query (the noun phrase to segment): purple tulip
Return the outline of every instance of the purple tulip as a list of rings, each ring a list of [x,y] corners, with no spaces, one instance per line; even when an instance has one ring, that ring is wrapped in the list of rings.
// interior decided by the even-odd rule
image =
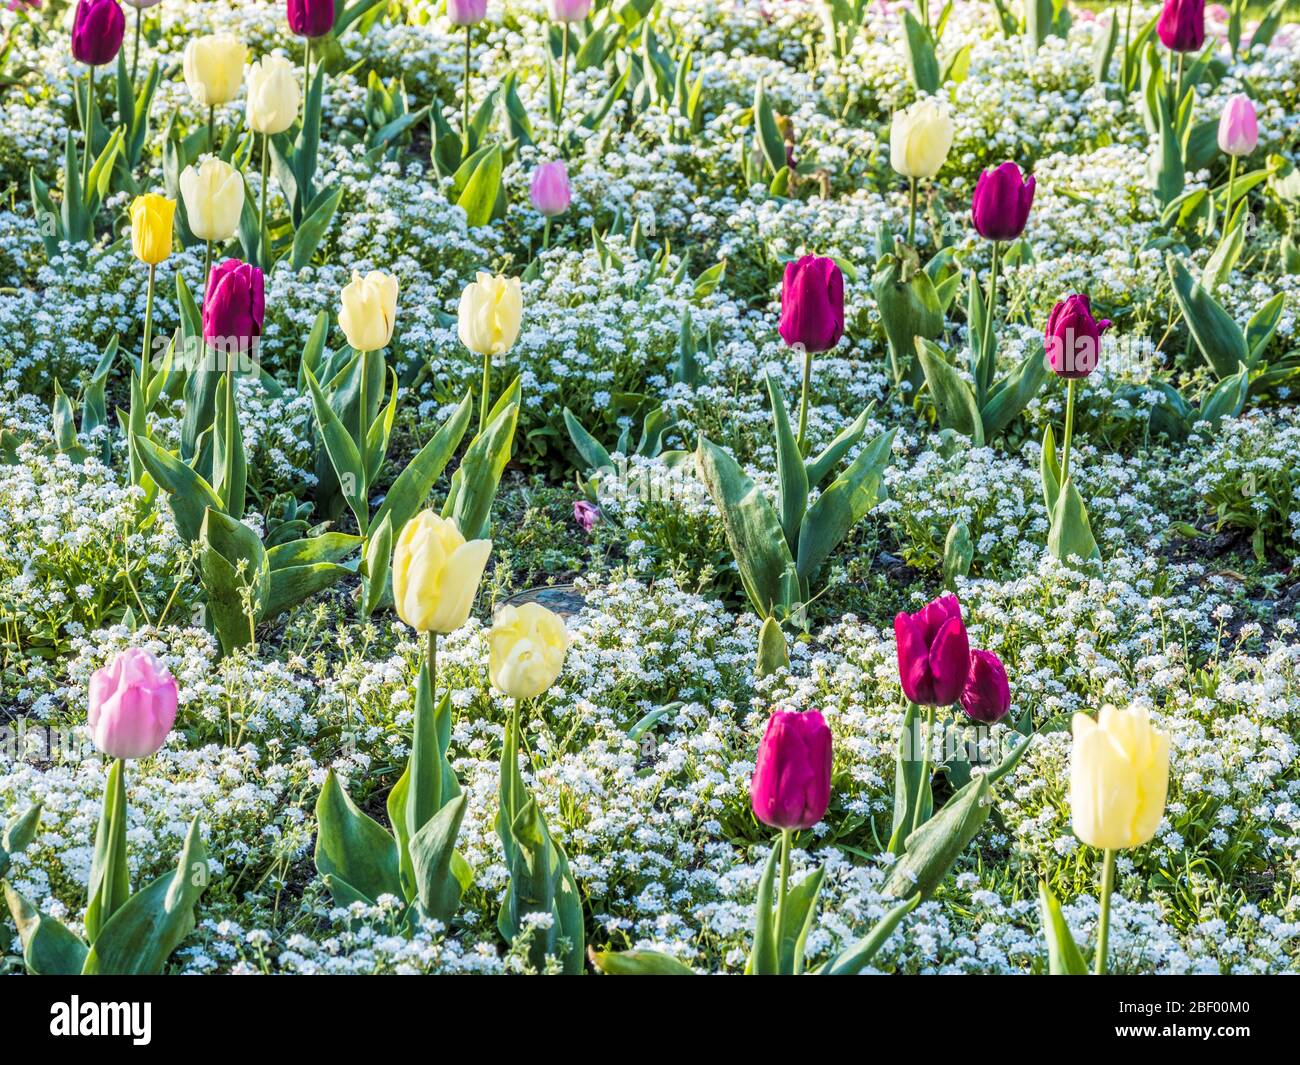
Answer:
[[[1255,150],[1258,143],[1258,124],[1255,108],[1250,98],[1243,94],[1238,93],[1230,97],[1221,116],[1218,132],[1218,143],[1221,150],[1229,156],[1240,157],[1248,155]]]
[[[239,260],[227,259],[213,267],[209,278],[203,312],[203,337],[213,349],[231,354],[247,352],[261,334],[264,315],[264,278],[261,270]]]
[[[844,332],[844,308],[843,279],[840,269],[832,259],[808,255],[786,264],[783,282],[779,331],[786,344],[793,346],[801,345],[806,351],[814,353],[828,351],[838,343]]]
[[[543,215],[549,218],[562,214],[570,207],[571,195],[569,179],[564,162],[559,160],[539,165],[535,170],[530,184],[530,196],[533,206]]]
[[[959,701],[966,715],[974,721],[989,724],[999,721],[1010,711],[1010,691],[1005,667],[998,657],[989,651],[978,649],[971,651],[969,673]]]
[[[832,761],[832,736],[822,716],[818,711],[799,712],[776,710],[770,716],[764,736],[759,746],[751,786],[751,804],[755,816],[765,824],[778,829],[808,829],[822,819],[829,804]]]
[[[1167,0],[1157,23],[1157,33],[1164,46],[1173,52],[1190,52],[1199,51],[1203,45],[1205,37],[1205,0]]]
[[[935,600],[916,613],[899,612],[894,621],[900,679],[906,698],[919,705],[948,706],[956,702],[966,682],[970,666],[970,652],[968,638],[957,597],[950,594]]]
[[[110,664],[94,672],[90,680],[88,719],[95,745],[109,757],[121,759],[141,758],[153,754],[161,747],[175,722],[178,695],[176,681],[151,653],[139,648],[129,648],[116,656]]]
[[[584,531],[589,533],[600,518],[601,514],[600,508],[585,500],[576,500],[573,506],[573,515],[576,522]]]
[[[447,0],[446,8],[448,17],[452,24],[459,26],[470,26],[482,21],[486,16],[487,0]]]
[[[333,0],[287,0],[287,18],[290,29],[296,35],[308,38],[319,38],[330,32],[334,25],[335,11]]]
[[[122,43],[125,26],[125,18],[116,0],[78,0],[71,36],[71,52],[77,60],[91,66],[105,65],[115,59]]]
[[[989,240],[1006,241],[1017,239],[1024,230],[1034,194],[1035,178],[1024,179],[1019,168],[1015,163],[1008,161],[995,168],[982,172],[977,182],[972,201],[972,221],[979,234]]]
[[[1089,296],[1076,293],[1056,304],[1050,314],[1045,331],[1045,350],[1051,370],[1065,380],[1086,378],[1098,365],[1101,347],[1101,333],[1112,324],[1107,318],[1097,323],[1091,314]]]

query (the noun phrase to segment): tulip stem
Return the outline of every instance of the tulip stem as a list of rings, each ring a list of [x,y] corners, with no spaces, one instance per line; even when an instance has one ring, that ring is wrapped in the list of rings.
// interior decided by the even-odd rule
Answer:
[[[431,704],[436,708],[437,672],[437,633],[431,629],[426,635],[426,666],[429,683]]]
[[[551,227],[551,221],[550,217],[547,217],[544,222],[543,243],[543,252],[549,248],[549,242]]]
[[[1110,899],[1113,889],[1116,853],[1114,849],[1107,849],[1104,853],[1104,859],[1100,900],[1100,908],[1097,943],[1097,950],[1094,969],[1096,975],[1104,975],[1106,971],[1109,933]]]
[[[1223,231],[1227,233],[1233,213],[1233,194],[1235,190],[1235,179],[1239,157],[1233,154],[1230,158],[1230,167],[1227,187]]]
[[[1074,412],[1076,388],[1076,379],[1071,378],[1067,380],[1067,396],[1066,413],[1061,465],[1061,487],[1069,476],[1069,464],[1074,423]]]
[[[1175,105],[1175,112],[1182,103],[1183,95],[1183,88],[1184,66],[1185,56],[1183,52],[1178,52],[1176,84]],[[1173,117],[1177,117],[1176,113]]]
[[[137,12],[134,39],[134,43],[131,78],[133,88],[137,79],[139,56],[142,32],[143,8],[136,7]]]
[[[147,395],[151,376],[150,371],[152,335],[152,319],[155,285],[156,264],[150,263],[148,269],[148,277],[145,314],[143,333],[143,348],[141,358],[141,394],[145,401],[147,414]]]
[[[908,235],[908,240],[909,244],[915,245],[915,233],[918,195],[918,183],[915,177],[909,178],[910,205]]]
[[[126,850],[126,810],[125,765],[123,759],[115,758],[110,765],[106,781],[100,820],[97,828],[89,889],[86,929],[87,937],[93,946],[99,933],[113,915],[128,900],[130,889]]]
[[[202,286],[202,300],[200,306],[201,311],[206,304],[206,300],[208,289],[208,284],[211,268],[213,245],[211,240],[205,241],[205,253],[204,268]]]
[[[566,20],[563,27],[562,44],[562,60],[561,77],[556,120],[556,136],[558,142],[563,116],[567,83],[569,50],[570,44],[570,23]]]
[[[82,169],[82,191],[83,202],[90,203],[90,192],[89,188],[90,180],[91,158],[93,154],[93,133],[94,79],[94,65],[88,65],[87,76],[87,91],[85,111],[83,118],[84,150]]]
[[[215,105],[210,105],[208,109],[208,117],[207,121],[208,135],[208,147],[209,153],[216,154],[215,127]]]
[[[993,327],[998,291],[997,279],[1000,261],[1000,241],[994,241],[993,246],[988,289],[983,327],[979,362],[981,380],[977,381],[977,393],[982,394],[984,386],[984,366],[992,367],[992,361],[990,351],[994,333]]]
[[[463,158],[468,158],[470,154],[470,86],[471,62],[471,26],[465,25],[465,39],[463,81]]]
[[[1129,90],[1129,84],[1131,75],[1130,58],[1133,0],[1128,0],[1125,33],[1124,51],[1121,70],[1122,91],[1127,94]]]
[[[924,821],[922,814],[923,804],[921,800],[922,792],[929,787],[930,765],[930,757],[936,712],[935,706],[929,704],[926,708],[926,725],[923,744],[921,772],[918,779],[918,786],[917,799],[913,813],[912,831],[916,830]]]
[[[807,455],[806,438],[806,432],[813,353],[805,345],[804,352],[804,361],[801,399],[797,438],[797,447],[801,454]]]
[[[483,369],[481,389],[481,405],[478,431],[480,435],[484,432],[487,422],[489,409],[491,356],[490,352],[484,352],[483,357]]]
[[[311,74],[310,70],[311,58],[311,37],[305,37],[304,64],[303,109],[303,126],[306,126],[307,101],[310,90],[311,82]]]
[[[268,271],[270,267],[270,244],[266,221],[268,188],[269,184],[270,159],[269,150],[269,134],[263,132],[262,141],[261,179],[259,219],[259,236],[261,268]]]
[[[790,855],[793,830],[789,828],[782,828],[780,867],[780,877],[776,910],[774,939],[777,945],[778,957],[780,952],[784,935],[784,919],[790,869]]]

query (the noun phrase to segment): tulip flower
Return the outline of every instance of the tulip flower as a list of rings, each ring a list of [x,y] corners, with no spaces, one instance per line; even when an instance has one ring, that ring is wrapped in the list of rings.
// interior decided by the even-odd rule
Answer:
[[[94,672],[90,680],[88,720],[95,745],[105,754],[114,759],[137,759],[152,755],[163,745],[175,722],[177,707],[177,686],[173,677],[150,652],[139,648],[130,648],[119,653],[110,664]]]
[[[832,758],[832,736],[821,714],[814,710],[803,712],[775,710],[771,715],[758,750],[751,786],[751,803],[754,814],[763,823],[783,831],[809,829],[823,818],[829,804]]]
[[[392,574],[395,607],[400,618],[418,631],[447,634],[461,627],[466,621],[491,549],[490,540],[466,541],[454,519],[444,519],[427,508],[403,526],[394,550]]]
[[[959,696],[959,701],[966,715],[972,720],[991,725],[1006,716],[1010,708],[1010,689],[1004,665],[996,655],[989,651],[976,649],[970,652],[970,667],[964,688]]]
[[[560,616],[537,603],[529,602],[517,607],[506,605],[498,612],[488,636],[489,648],[489,676],[493,685],[506,695],[518,701],[539,696],[551,687],[561,671],[570,638]]]
[[[214,34],[191,39],[186,45],[182,63],[184,79],[194,102],[200,107],[211,109],[231,102],[238,94],[242,80],[247,53],[247,46],[231,34]]]
[[[334,0],[287,0],[287,19],[290,29],[295,35],[312,39],[324,36],[333,28],[335,17]]]
[[[372,271],[364,277],[354,271],[350,283],[342,290],[339,323],[351,347],[362,352],[378,350],[387,346],[393,334],[399,283],[395,277],[378,271]]]
[[[458,306],[458,334],[461,341],[468,349],[483,356],[483,368],[479,431],[485,429],[490,406],[490,370],[492,357],[504,354],[512,347],[519,333],[522,314],[522,291],[519,279],[479,272],[475,281],[465,288]]]
[[[1017,239],[1024,230],[1034,194],[1035,178],[1024,179],[1019,168],[1012,162],[1008,161],[995,168],[983,171],[978,179],[972,200],[972,221],[978,233],[993,243],[983,336],[983,350],[988,351],[992,340],[997,297],[997,281],[1001,247],[1001,242]]]
[[[1099,928],[1095,970],[1099,974],[1105,972],[1110,898],[1113,885],[1115,851],[1140,846],[1152,838],[1164,814],[1169,772],[1169,736],[1152,728],[1146,708],[1137,706],[1122,710],[1104,706],[1095,722],[1088,714],[1076,713],[1072,719],[1073,745],[1071,753],[1069,795],[1074,833],[1084,843],[1104,851]]]
[[[549,11],[552,21],[561,22],[578,22],[584,20],[590,12],[592,5],[592,0],[550,0]]]
[[[238,230],[244,202],[244,183],[242,175],[229,163],[214,157],[208,157],[197,167],[189,165],[180,174],[179,185],[187,222],[192,233],[206,244],[204,274],[205,284],[209,275],[214,242],[224,242],[233,238]]]
[[[90,67],[107,64],[115,59],[121,46],[124,34],[125,21],[124,16],[116,0],[78,0],[71,35],[71,51],[76,59]]]
[[[251,65],[248,72],[246,118],[249,129],[262,135],[262,153],[259,222],[259,261],[268,269],[272,264],[270,240],[266,225],[266,211],[270,172],[269,136],[288,130],[297,116],[301,95],[293,67],[282,55],[266,55]]]
[[[599,521],[601,514],[600,508],[585,500],[576,500],[573,506],[573,513],[575,521],[584,531],[590,533],[595,524]]]
[[[1221,150],[1230,157],[1227,200],[1228,204],[1224,224],[1226,230],[1233,215],[1233,208],[1235,200],[1235,181],[1239,158],[1246,156],[1255,150],[1258,143],[1258,126],[1255,108],[1249,97],[1239,93],[1230,97],[1221,116],[1218,132],[1218,143]]]
[[[539,165],[534,171],[530,186],[530,199],[535,209],[547,218],[548,230],[550,218],[564,213],[570,207],[571,195],[569,179],[564,162],[558,160]]]
[[[1157,24],[1156,31],[1161,41],[1170,52],[1185,53],[1198,51],[1203,47],[1205,36],[1205,0],[1166,0]]]
[[[890,144],[892,169],[909,180],[910,204],[908,240],[914,243],[918,178],[932,179],[945,162],[954,137],[954,127],[947,108],[937,100],[926,98],[895,114],[891,124]]]
[[[968,677],[970,652],[968,639],[957,597],[950,594],[936,599],[914,614],[899,612],[894,621],[900,679],[904,693],[911,702],[925,706],[951,705],[957,701]]]
[[[1045,331],[1045,351],[1051,370],[1067,382],[1066,416],[1061,465],[1061,482],[1068,476],[1076,393],[1076,381],[1089,375],[1099,362],[1102,332],[1111,324],[1109,320],[1095,321],[1091,313],[1088,295],[1075,294],[1056,304],[1049,317]]]
[[[487,0],[447,0],[447,16],[453,25],[466,27],[471,26],[481,21],[486,17],[487,5]]]
[[[254,347],[262,331],[264,315],[264,277],[261,269],[231,258],[222,262],[212,269],[208,280],[202,318],[204,340],[215,351],[225,353],[229,356],[247,352]]]
[[[175,201],[156,194],[152,193],[136,197],[130,208],[131,233],[133,254],[139,259],[152,267],[166,259],[171,252]]]
[[[844,323],[843,278],[841,271],[832,259],[807,255],[798,260],[786,263],[783,279],[779,333],[788,346],[802,349],[804,357],[803,381],[797,442],[801,451],[805,451],[807,415],[813,354],[833,349],[843,335]]]

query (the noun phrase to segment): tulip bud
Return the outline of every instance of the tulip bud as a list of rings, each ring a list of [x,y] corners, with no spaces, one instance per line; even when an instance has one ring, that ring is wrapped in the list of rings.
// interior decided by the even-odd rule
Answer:
[[[461,627],[467,619],[491,549],[491,540],[465,541],[454,519],[443,519],[427,508],[403,526],[395,548],[392,564],[392,577],[395,606],[400,619],[419,631],[449,633]]]
[[[229,259],[214,266],[209,277],[203,311],[203,334],[205,340],[213,349],[231,354],[247,352],[261,335],[264,316],[264,281],[262,270],[238,260]]]
[[[487,0],[447,0],[447,16],[454,26],[471,26],[481,21],[486,17],[487,5]]]
[[[244,185],[242,176],[234,167],[219,158],[210,157],[203,160],[199,166],[188,165],[180,176],[179,185],[189,228],[199,240],[219,242],[230,240],[237,232],[244,203]]]
[[[533,205],[543,216],[552,217],[562,214],[569,208],[571,200],[570,184],[564,161],[555,161],[539,165],[534,172],[530,187],[530,197]]]
[[[989,651],[976,649],[970,652],[970,667],[965,686],[959,697],[959,701],[966,715],[974,721],[989,724],[999,721],[1010,711],[1010,691],[1005,667],[998,657]]]
[[[771,715],[758,750],[755,768],[751,781],[751,804],[754,814],[763,823],[777,829],[808,829],[822,819],[829,804],[832,763],[832,736],[820,712],[813,710],[802,712],[776,710]]]
[[[1044,336],[1045,352],[1050,368],[1060,377],[1066,379],[1081,379],[1086,377],[1099,365],[1101,345],[1101,333],[1112,324],[1107,318],[1097,323],[1091,315],[1088,295],[1075,294],[1056,304],[1049,316]]]
[[[586,18],[590,12],[592,5],[592,0],[550,0],[549,9],[552,21],[561,22],[578,22]]]
[[[140,648],[130,648],[121,652],[106,666],[94,672],[90,680],[88,720],[95,745],[109,757],[121,759],[143,758],[155,753],[164,743],[175,722],[178,693],[176,681],[152,654]]]
[[[907,699],[919,705],[949,706],[957,701],[966,683],[970,670],[970,652],[968,638],[957,597],[950,594],[936,599],[914,614],[899,612],[894,621],[901,684]]]
[[[934,177],[945,161],[954,139],[954,126],[946,106],[928,97],[893,115],[890,139],[892,168],[902,176],[914,179]]]
[[[186,84],[195,103],[201,107],[216,107],[228,103],[238,95],[248,50],[243,42],[230,34],[215,34],[191,39],[186,45],[183,55],[183,73]]]
[[[316,38],[326,35],[333,28],[335,16],[334,0],[287,0],[287,18],[290,29],[296,35],[308,38]]]
[[[354,271],[350,283],[342,290],[339,323],[351,347],[358,351],[374,351],[387,346],[393,334],[398,293],[398,283],[395,277],[375,270],[363,277]]]
[[[534,698],[549,689],[561,672],[569,639],[563,620],[558,615],[537,603],[530,602],[517,607],[506,605],[498,612],[488,636],[489,646],[489,674],[492,684],[506,695],[516,699]]]
[[[175,201],[156,194],[150,193],[135,198],[130,207],[131,237],[133,254],[144,263],[155,265],[166,259],[171,252]]]
[[[1255,108],[1249,97],[1239,93],[1230,97],[1221,116],[1218,132],[1218,145],[1225,154],[1235,157],[1240,157],[1248,155],[1255,150],[1258,142],[1258,126]]]
[[[263,57],[249,66],[246,111],[248,128],[255,132],[274,135],[289,128],[297,116],[301,99],[295,68],[284,56],[272,54]]]
[[[806,351],[814,353],[828,351],[838,343],[843,334],[844,324],[843,278],[839,268],[832,259],[808,255],[787,264],[784,271],[779,332],[789,346],[802,345]]]
[[[597,506],[585,500],[576,500],[573,506],[573,513],[575,521],[584,531],[589,533],[601,517],[601,511]]]
[[[1176,52],[1190,52],[1199,51],[1203,45],[1205,37],[1205,0],[1166,0],[1157,24],[1157,35],[1168,50]]]
[[[512,347],[519,333],[522,311],[522,291],[519,279],[478,272],[476,281],[467,286],[462,295],[458,311],[458,332],[461,342],[476,354],[496,356],[503,354]]]
[[[1083,712],[1073,715],[1073,745],[1070,762],[1070,801],[1074,833],[1083,843],[1105,850],[1138,847],[1152,838],[1164,813],[1169,771],[1169,736],[1152,728],[1146,708],[1135,706],[1124,710],[1104,706],[1096,721]]]
[[[93,66],[104,65],[115,59],[122,43],[125,27],[125,18],[116,0],[78,0],[71,35],[71,50],[74,57],[80,62]]]
[[[1018,238],[1024,230],[1034,194],[1035,180],[1033,176],[1023,179],[1019,168],[1012,162],[1008,161],[995,168],[983,171],[978,179],[972,202],[972,222],[982,237],[997,241],[1008,241]]]

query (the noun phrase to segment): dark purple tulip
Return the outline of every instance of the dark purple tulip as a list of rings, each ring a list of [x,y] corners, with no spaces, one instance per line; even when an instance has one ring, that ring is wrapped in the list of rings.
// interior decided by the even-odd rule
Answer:
[[[759,748],[751,784],[751,804],[755,816],[765,824],[778,829],[808,829],[822,819],[829,804],[832,761],[832,737],[822,715],[816,710],[801,712],[777,710],[772,713]]]
[[[71,36],[71,52],[77,60],[91,66],[105,65],[115,59],[122,44],[125,25],[125,18],[116,0],[78,0]]]
[[[972,201],[972,221],[979,234],[989,240],[1006,241],[1017,239],[1024,230],[1034,194],[1035,180],[1031,175],[1026,181],[1015,163],[1008,161],[995,168],[982,172],[977,182]]]
[[[287,0],[287,16],[290,29],[296,35],[309,38],[317,38],[329,33],[334,24],[335,12],[333,0]]]
[[[844,331],[843,277],[837,265],[829,258],[805,256],[786,265],[783,281],[779,333],[789,346],[802,345],[805,350],[815,353],[829,350],[837,344]]]
[[[894,622],[900,679],[906,698],[919,705],[945,706],[956,702],[966,682],[970,664],[969,642],[956,596],[949,594],[934,600],[917,613],[899,612]]]
[[[990,724],[1000,720],[1010,711],[1010,689],[1005,668],[997,656],[988,651],[976,649],[970,652],[970,666],[967,679],[959,700],[966,715],[974,721]]]
[[[1164,46],[1174,52],[1192,52],[1201,50],[1205,37],[1205,0],[1167,0],[1157,23],[1157,33]]]
[[[1096,321],[1091,314],[1089,296],[1076,293],[1056,304],[1050,313],[1045,332],[1045,351],[1052,371],[1064,379],[1081,379],[1088,376],[1098,365],[1101,347],[1101,333],[1111,324],[1109,320]]]
[[[203,333],[205,341],[214,349],[232,354],[248,351],[255,339],[261,335],[264,316],[264,278],[260,269],[238,260],[228,259],[213,267],[209,278],[203,312]]]

